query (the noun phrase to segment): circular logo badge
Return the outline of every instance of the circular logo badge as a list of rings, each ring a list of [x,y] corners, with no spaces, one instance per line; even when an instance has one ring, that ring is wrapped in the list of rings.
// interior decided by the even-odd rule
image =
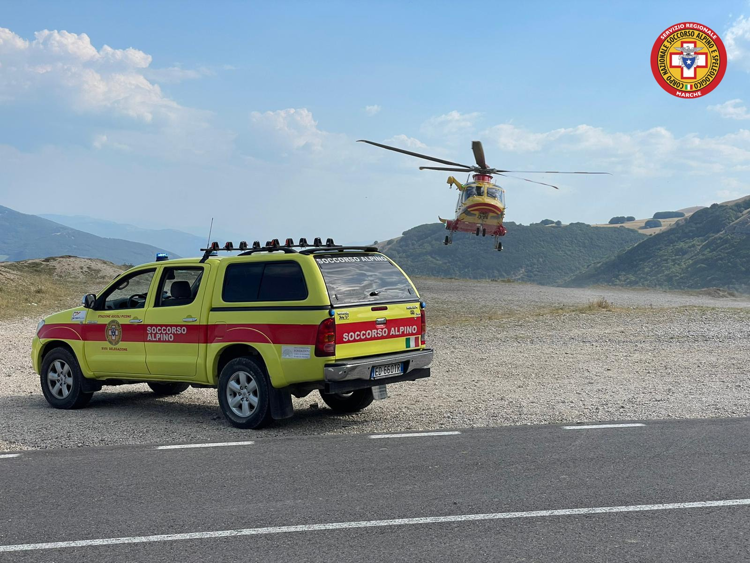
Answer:
[[[120,323],[116,320],[111,320],[106,326],[105,333],[106,339],[111,346],[117,346],[121,342],[122,336],[122,329]]]
[[[677,97],[684,98],[699,98],[711,92],[721,81],[726,71],[727,57],[724,45],[720,37],[709,27],[693,22],[683,22],[669,28],[659,35],[652,49],[651,56],[651,67],[655,79],[664,90]]]

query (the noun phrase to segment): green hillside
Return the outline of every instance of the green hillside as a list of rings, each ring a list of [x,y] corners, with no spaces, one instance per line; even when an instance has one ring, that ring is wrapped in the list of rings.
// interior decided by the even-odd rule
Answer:
[[[384,246],[383,250],[412,275],[482,279],[510,279],[550,285],[557,284],[583,270],[589,266],[637,243],[647,237],[628,228],[597,228],[581,223],[574,223],[566,226],[520,225],[507,222],[508,234],[502,238],[504,249],[501,253],[493,250],[493,238],[456,233],[453,245],[444,246],[443,242],[446,232],[442,224],[421,225],[404,232],[402,237]]]
[[[104,238],[87,233],[32,215],[20,213],[6,207],[0,206],[0,261],[16,261],[28,259],[68,255],[106,260],[118,264],[139,264],[155,260],[155,253],[164,251],[150,245],[112,238]]]
[[[674,289],[697,289],[711,287],[720,287],[745,292],[750,291],[750,197],[726,204],[716,204],[700,210],[671,228],[655,235],[622,253],[595,266],[569,280],[566,285],[582,286],[596,284],[658,287]]]

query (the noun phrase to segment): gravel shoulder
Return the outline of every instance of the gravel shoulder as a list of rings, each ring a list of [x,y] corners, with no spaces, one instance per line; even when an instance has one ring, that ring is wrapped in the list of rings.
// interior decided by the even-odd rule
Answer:
[[[431,379],[388,387],[390,397],[355,415],[334,415],[315,394],[295,401],[295,416],[261,432],[263,436],[391,431],[613,420],[750,416],[750,297],[716,297],[695,293],[603,288],[572,289],[497,282],[417,279],[418,286],[428,304],[428,342],[437,352]],[[232,428],[221,417],[214,389],[191,389],[176,398],[157,398],[143,385],[107,388],[96,394],[88,407],[74,412],[51,409],[42,396],[37,375],[31,370],[30,345],[38,318],[0,320],[0,450],[247,439],[253,433]],[[591,305],[602,297],[608,308]]]

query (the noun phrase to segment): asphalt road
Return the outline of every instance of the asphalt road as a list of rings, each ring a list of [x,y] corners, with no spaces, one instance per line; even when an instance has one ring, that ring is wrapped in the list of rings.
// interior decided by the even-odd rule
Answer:
[[[250,444],[172,450],[138,446],[21,452],[17,457],[0,457],[0,561],[187,561],[556,561],[748,561],[750,552],[750,423],[748,419],[648,422],[641,426],[565,430],[562,426],[516,427],[460,431],[452,434],[373,438],[367,435],[284,438],[264,438],[262,432],[246,434]]]

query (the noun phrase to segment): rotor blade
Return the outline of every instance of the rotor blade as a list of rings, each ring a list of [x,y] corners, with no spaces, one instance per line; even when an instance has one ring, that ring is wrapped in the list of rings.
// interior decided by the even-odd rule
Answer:
[[[498,175],[514,179],[517,179],[532,183],[538,184],[554,188],[555,189],[559,189],[558,187],[554,185],[536,181],[518,177],[513,176],[509,176],[505,174],[498,173],[497,175]]]
[[[465,167],[466,169],[471,167],[462,164],[440,159],[394,147],[370,141],[366,140],[359,140],[356,142],[364,142],[368,144],[389,150],[412,156],[448,165]]]
[[[480,141],[472,141],[472,151],[473,151],[476,163],[480,168],[487,169],[488,167],[486,163],[485,157],[482,144]]]
[[[418,168],[421,170],[433,170],[444,171],[461,172],[470,173],[472,170],[469,168],[464,169],[460,168],[440,167],[425,167],[423,166]]]
[[[571,171],[528,171],[506,170],[496,170],[497,173],[525,173],[556,174],[580,174],[603,175],[611,175],[611,173],[605,172],[593,172]]]

